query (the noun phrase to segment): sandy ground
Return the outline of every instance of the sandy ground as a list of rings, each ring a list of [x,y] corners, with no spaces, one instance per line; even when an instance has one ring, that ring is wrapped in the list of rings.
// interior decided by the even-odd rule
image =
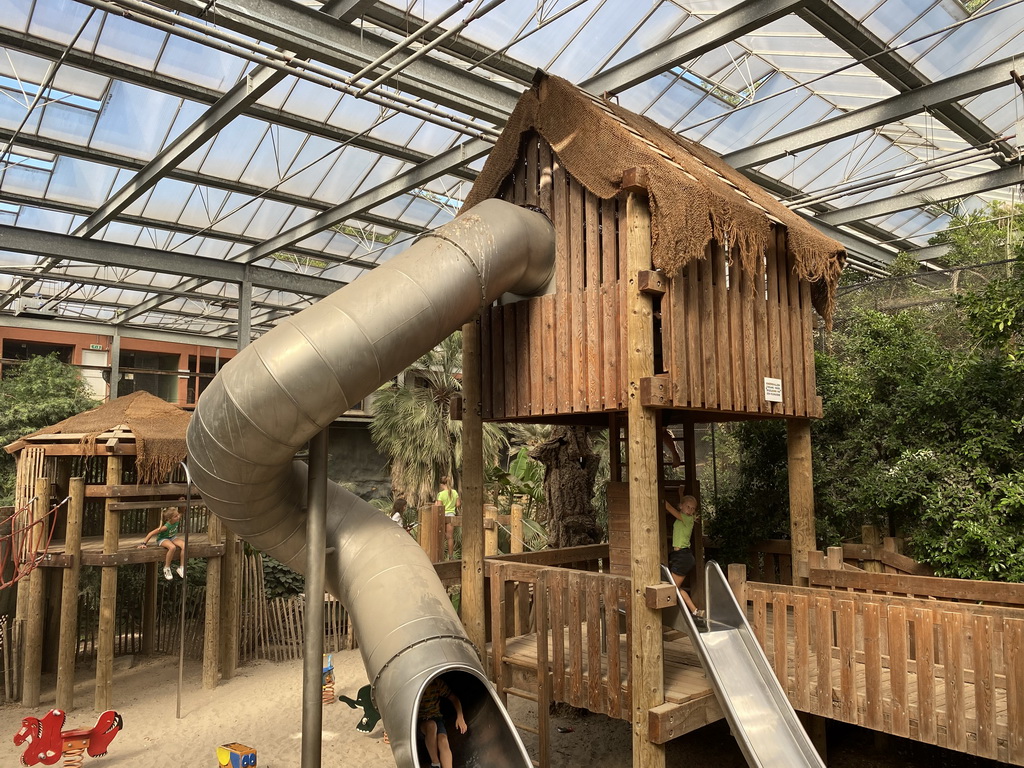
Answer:
[[[85,764],[105,768],[152,765],[167,767],[217,766],[216,746],[237,741],[258,749],[258,765],[264,768],[298,768],[300,761],[301,725],[301,660],[283,663],[261,662],[240,667],[235,678],[207,691],[201,687],[201,667],[195,663],[187,665],[182,693],[181,718],[177,719],[177,658],[164,656],[146,659],[119,658],[115,665],[115,707],[123,716],[126,728],[115,738],[107,755],[97,762],[87,757]],[[623,768],[631,764],[631,742],[629,724],[599,715],[570,714],[552,719],[551,755],[553,768]],[[840,726],[829,729],[829,768],[868,768],[872,766],[899,766],[903,768],[980,768],[996,764],[894,738],[880,739],[868,731]],[[354,730],[362,713],[337,702],[324,707],[322,768],[384,768],[394,765],[380,725],[369,735]],[[743,768],[746,764],[726,725],[720,721],[667,745],[666,764],[671,768],[684,767]],[[32,712],[18,705],[0,706],[0,768],[16,768],[23,750],[14,746],[12,739],[26,715],[42,716],[54,705],[53,677],[43,680],[43,702]],[[335,653],[336,692],[354,696],[367,681],[358,651]],[[88,728],[94,724],[92,668],[81,669],[76,690],[77,709],[69,714],[65,728]],[[536,723],[530,704],[518,699],[511,699],[511,712],[515,722]],[[533,736],[524,733],[524,740],[531,748]]]

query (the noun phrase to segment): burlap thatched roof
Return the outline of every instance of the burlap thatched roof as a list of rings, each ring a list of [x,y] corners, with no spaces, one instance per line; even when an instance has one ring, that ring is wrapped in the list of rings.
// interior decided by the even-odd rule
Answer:
[[[135,438],[137,479],[139,483],[156,483],[166,481],[169,475],[186,456],[185,434],[190,418],[189,413],[149,393],[140,391],[116,399],[25,436],[25,438],[49,434],[82,434],[82,443],[95,443],[96,436],[122,425],[126,425]]]
[[[624,171],[635,168],[646,170],[653,231],[652,254],[654,266],[672,276],[692,259],[704,257],[706,245],[713,239],[737,249],[743,268],[761,270],[761,256],[773,236],[773,221],[781,222],[787,229],[786,241],[799,277],[812,283],[814,306],[827,322],[831,321],[834,293],[845,259],[845,250],[838,242],[822,234],[712,152],[612,102],[594,97],[563,79],[539,73],[532,88],[523,94],[467,199],[464,210],[495,195],[514,166],[524,135],[534,130],[548,142],[568,172],[592,193],[607,200],[620,192]]]

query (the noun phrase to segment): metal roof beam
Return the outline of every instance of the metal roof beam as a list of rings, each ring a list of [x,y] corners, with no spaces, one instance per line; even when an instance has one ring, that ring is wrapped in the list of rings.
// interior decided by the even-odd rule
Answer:
[[[884,125],[921,112],[1003,86],[1013,84],[1011,73],[1015,60],[1011,57],[949,78],[924,85],[869,106],[823,121],[806,128],[724,155],[723,159],[734,167],[739,168],[766,163],[784,156],[804,151],[849,136]]]
[[[452,165],[470,163],[487,153],[493,145],[482,139],[472,139],[431,160],[415,167],[368,191],[340,205],[249,249],[235,257],[233,261],[246,261],[250,264],[279,250],[290,248],[293,244],[350,217],[356,217],[358,211],[371,208],[447,173]],[[166,300],[161,297],[152,297],[118,318],[116,322],[121,323],[158,306]],[[195,278],[179,285],[184,290],[191,290],[201,284],[201,279]]]
[[[3,319],[4,328],[29,329],[47,331],[58,330],[107,337],[111,336],[113,330],[108,322],[61,318],[50,320],[4,314]],[[208,348],[233,348],[234,344],[226,344],[220,339],[211,339],[204,333],[187,333],[154,329],[135,326],[123,326],[116,332],[123,340],[131,339],[177,343]]]
[[[810,0],[760,0],[755,3],[743,2],[717,14],[704,22],[651,48],[580,83],[580,87],[597,95],[622,92],[678,65],[724,45],[743,35],[786,15],[806,4]]]
[[[0,251],[31,254],[42,257],[120,267],[181,276],[200,276],[206,280],[239,283],[246,279],[256,286],[303,295],[323,297],[343,287],[343,282],[224,260],[102,241],[93,241],[78,237],[0,224]]]
[[[348,72],[357,72],[390,50],[392,43],[377,35],[328,18],[318,11],[287,0],[218,0],[215,9],[216,25],[287,50],[303,51],[312,59]],[[411,63],[388,80],[388,85],[410,94],[496,125],[502,125],[518,100],[517,91],[433,58],[423,57]],[[206,0],[162,0],[160,5],[204,20],[210,5]],[[372,74],[378,74],[386,64],[377,68]]]
[[[964,197],[1006,187],[1024,182],[1024,171],[1019,164],[964,179],[930,186],[925,188],[831,211],[817,215],[817,220],[836,226],[888,215],[901,211],[925,206],[931,203]]]
[[[798,15],[811,26],[856,59],[876,75],[900,91],[911,91],[927,85],[931,82],[897,52],[889,50],[886,44],[870,32],[851,15],[833,3],[822,0],[812,0],[806,7],[798,11]],[[980,120],[955,103],[946,103],[927,110],[968,143],[977,145],[995,143],[1006,158],[1014,157],[1015,151]]]

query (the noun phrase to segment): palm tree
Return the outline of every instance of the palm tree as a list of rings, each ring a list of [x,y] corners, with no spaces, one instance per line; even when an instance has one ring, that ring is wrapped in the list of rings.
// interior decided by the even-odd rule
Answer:
[[[390,459],[393,494],[404,492],[412,507],[434,500],[440,478],[446,475],[452,478],[455,487],[459,487],[462,459],[462,421],[451,420],[451,398],[461,393],[462,347],[461,332],[455,332],[405,371],[405,386],[392,383],[378,390],[373,401],[373,420],[370,427],[371,436],[378,450]],[[485,424],[483,434],[484,465],[495,463],[508,441],[495,425]]]

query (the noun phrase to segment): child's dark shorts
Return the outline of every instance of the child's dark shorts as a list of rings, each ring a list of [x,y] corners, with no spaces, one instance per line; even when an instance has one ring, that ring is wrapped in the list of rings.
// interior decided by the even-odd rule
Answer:
[[[669,557],[669,568],[672,573],[681,576],[686,576],[695,566],[695,560],[690,547],[674,550]]]
[[[420,725],[431,720],[435,722],[437,726],[437,734],[440,735],[447,733],[445,726],[444,721],[442,717],[432,717],[425,720],[420,720]]]

